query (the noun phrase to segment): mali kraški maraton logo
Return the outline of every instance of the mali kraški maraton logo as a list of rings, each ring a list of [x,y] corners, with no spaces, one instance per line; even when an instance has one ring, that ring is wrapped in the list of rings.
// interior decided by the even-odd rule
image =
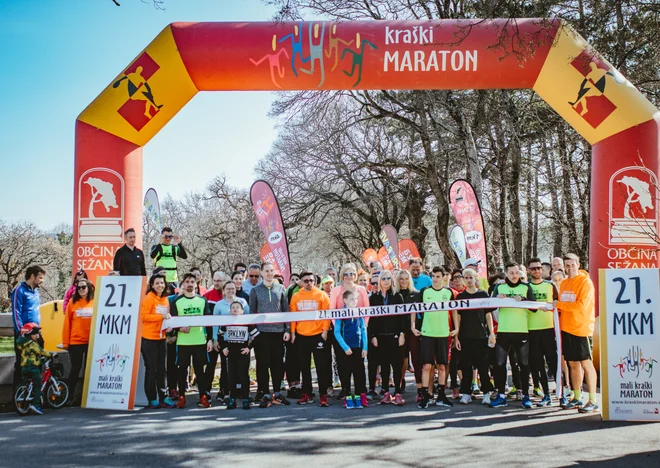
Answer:
[[[109,348],[100,358],[96,360],[100,367],[100,371],[104,372],[104,368],[111,373],[117,372],[123,372],[127,362],[130,358],[128,355],[121,354],[119,346],[113,343]]]
[[[619,369],[620,375],[623,378],[632,373],[636,375],[633,376],[638,378],[641,372],[646,373],[648,378],[651,378],[653,373],[653,367],[658,362],[654,358],[649,356],[645,357],[640,346],[630,348],[627,354],[621,357],[619,363],[611,365],[613,367]]]
[[[117,111],[136,131],[140,131],[156,115],[163,106],[163,104],[159,104],[148,81],[161,67],[145,51],[135,62],[124,71],[123,76],[113,83],[112,87],[125,94],[126,100]]]

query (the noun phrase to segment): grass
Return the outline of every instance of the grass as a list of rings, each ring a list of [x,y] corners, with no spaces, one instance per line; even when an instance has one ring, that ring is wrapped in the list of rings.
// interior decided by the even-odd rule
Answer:
[[[14,338],[12,337],[0,337],[0,354],[14,354]]]

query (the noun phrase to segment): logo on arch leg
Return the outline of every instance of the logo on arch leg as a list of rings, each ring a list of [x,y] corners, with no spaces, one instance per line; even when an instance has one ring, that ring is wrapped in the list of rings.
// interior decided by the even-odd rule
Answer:
[[[135,130],[140,131],[156,115],[163,106],[158,100],[157,90],[153,90],[149,83],[149,79],[161,68],[150,55],[144,52],[133,64],[124,71],[123,76],[113,83],[113,87],[119,92],[124,93],[126,97],[125,101],[117,111]]]
[[[646,168],[638,166],[628,166],[614,173],[610,179],[609,186],[609,213],[610,217],[609,228],[609,244],[657,245],[658,237],[658,203],[660,199],[660,188],[656,175]]]
[[[616,86],[621,82],[617,80],[613,68],[589,51],[585,50],[570,63],[584,78],[573,100],[569,103],[573,108],[592,128],[596,128],[618,108],[607,96],[607,91],[610,86]]]
[[[124,203],[124,181],[120,174],[110,169],[97,167],[84,172],[78,182],[78,243],[95,243],[102,242],[123,243]]]

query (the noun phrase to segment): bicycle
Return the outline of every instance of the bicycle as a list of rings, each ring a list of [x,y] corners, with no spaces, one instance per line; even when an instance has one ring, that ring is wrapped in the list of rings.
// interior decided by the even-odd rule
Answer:
[[[41,375],[42,381],[41,392],[43,401],[45,395],[45,400],[52,409],[59,409],[67,402],[69,395],[69,389],[67,384],[55,377],[61,377],[61,370],[58,370],[57,365],[53,364],[53,370],[51,370],[51,363],[56,355],[53,358],[45,360],[44,367]],[[23,384],[16,389],[14,400],[16,409],[19,415],[26,415],[29,411],[30,404],[33,398],[33,381]]]

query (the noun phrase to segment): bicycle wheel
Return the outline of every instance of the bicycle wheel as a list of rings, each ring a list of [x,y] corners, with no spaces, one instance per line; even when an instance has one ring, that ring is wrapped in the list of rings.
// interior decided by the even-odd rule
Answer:
[[[51,383],[47,388],[46,393],[46,399],[48,403],[52,408],[57,409],[61,408],[67,402],[69,394],[69,390],[68,386],[65,382],[56,380],[57,386]]]
[[[30,404],[30,400],[27,399],[28,395],[28,385],[22,385],[17,388],[14,400],[17,413],[22,416],[28,414]]]

